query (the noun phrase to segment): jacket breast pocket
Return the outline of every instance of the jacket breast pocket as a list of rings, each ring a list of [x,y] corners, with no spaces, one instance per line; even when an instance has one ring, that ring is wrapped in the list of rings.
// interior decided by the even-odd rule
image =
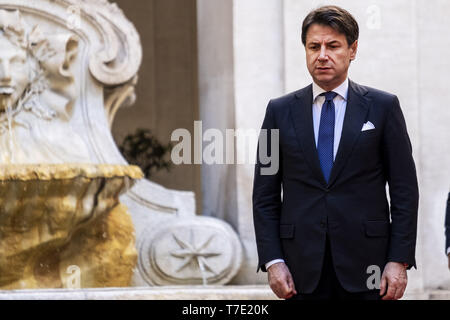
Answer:
[[[389,236],[390,228],[390,224],[388,221],[380,220],[374,220],[370,221],[365,221],[364,225],[365,231],[366,236],[371,237],[387,237]]]
[[[295,226],[292,224],[281,224],[280,227],[279,232],[280,230],[280,238],[285,239],[290,239],[294,237],[295,231]]]
[[[374,130],[369,130],[361,132],[358,141],[359,144],[370,144],[375,142],[379,140],[379,131],[378,133],[376,129],[372,129]]]
[[[365,168],[366,168],[377,163],[380,155],[380,140],[381,138],[375,130],[371,130],[366,132],[362,132],[357,141],[354,153],[355,156],[361,164],[363,161]]]

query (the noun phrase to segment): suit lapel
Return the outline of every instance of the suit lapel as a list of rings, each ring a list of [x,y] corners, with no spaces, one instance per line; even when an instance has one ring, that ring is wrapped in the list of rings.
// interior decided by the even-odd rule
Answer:
[[[371,101],[365,97],[367,90],[350,80],[349,85],[348,97],[346,111],[343,125],[343,129],[339,146],[334,165],[331,172],[329,184],[331,186],[336,180],[339,174],[344,167],[352,151],[357,140],[361,133],[362,128],[367,119]]]
[[[327,185],[321,169],[316,146],[314,132],[312,109],[313,98],[312,85],[311,85],[301,90],[296,94],[296,98],[290,107],[293,123],[297,139],[301,147],[309,165],[313,173],[323,186]]]

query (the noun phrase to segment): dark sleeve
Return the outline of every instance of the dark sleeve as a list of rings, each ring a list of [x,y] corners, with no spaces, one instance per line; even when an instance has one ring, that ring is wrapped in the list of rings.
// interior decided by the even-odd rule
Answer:
[[[383,157],[387,181],[389,186],[391,219],[392,220],[391,229],[391,233],[388,257],[388,262],[393,262],[408,263],[410,267],[416,267],[415,254],[417,231],[417,220],[419,195],[415,164],[412,155],[412,146],[408,135],[405,121],[398,98],[395,96],[390,110],[387,117],[383,135]]]
[[[446,243],[445,252],[447,256],[447,250],[450,246],[450,194],[449,192],[448,197],[446,209],[445,226]]]
[[[253,190],[253,215],[258,255],[259,259],[258,266],[258,270],[266,271],[265,264],[275,259],[283,259],[283,257],[279,235],[279,225],[281,209],[281,190],[282,186],[281,159],[281,153],[279,145],[279,132],[276,126],[271,103],[269,103],[261,129],[254,175]],[[269,164],[263,155],[268,155],[273,159]],[[265,130],[267,139],[262,138]],[[279,157],[277,162],[274,157]]]

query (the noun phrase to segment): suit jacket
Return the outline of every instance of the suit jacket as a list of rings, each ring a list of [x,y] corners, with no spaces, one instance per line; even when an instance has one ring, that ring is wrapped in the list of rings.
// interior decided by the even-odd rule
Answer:
[[[374,271],[368,271],[369,266],[378,266],[382,272],[387,262],[403,262],[416,267],[415,252],[417,228],[418,188],[415,165],[412,155],[412,148],[398,98],[394,95],[349,81],[347,106],[341,140],[329,182],[325,181],[320,165],[314,136],[312,112],[312,85],[271,101],[268,105],[262,129],[279,129],[279,145],[272,151],[270,135],[266,147],[270,156],[279,153],[280,168],[275,175],[262,175],[260,169],[271,166],[257,157],[255,169],[253,192],[253,214],[259,260],[258,270],[266,271],[264,264],[276,258],[284,259],[293,276],[297,291],[304,293],[314,292],[320,278],[327,233],[329,238],[335,271],[342,286],[349,292],[368,291],[367,280]],[[362,131],[363,126],[368,120],[375,126],[374,130]],[[390,204],[387,199],[386,182],[389,186]],[[258,156],[261,146],[261,141],[258,147]]]
[[[450,194],[449,192],[447,203],[446,212],[445,225],[446,243],[445,251],[447,255],[447,250],[450,246]]]

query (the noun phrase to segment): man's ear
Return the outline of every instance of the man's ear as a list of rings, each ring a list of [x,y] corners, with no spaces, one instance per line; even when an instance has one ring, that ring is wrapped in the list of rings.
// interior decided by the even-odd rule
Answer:
[[[350,60],[352,61],[356,59],[356,57],[358,46],[358,40],[354,40],[356,41],[350,46],[351,53],[350,56]]]

